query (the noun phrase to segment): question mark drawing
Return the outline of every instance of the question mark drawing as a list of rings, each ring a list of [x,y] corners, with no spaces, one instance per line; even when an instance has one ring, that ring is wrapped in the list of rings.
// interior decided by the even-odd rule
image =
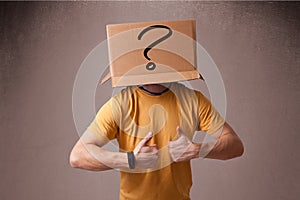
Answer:
[[[165,40],[171,36],[173,32],[168,26],[162,25],[153,25],[151,26],[150,26],[141,31],[138,36],[138,40],[141,40],[142,36],[147,32],[153,29],[160,28],[167,29],[169,32],[165,35],[152,43],[144,50],[144,57],[148,60],[150,61],[151,60],[148,55],[148,53],[152,48]],[[147,62],[146,69],[149,70],[154,70],[156,68],[156,64],[153,62],[149,62],[148,64]]]

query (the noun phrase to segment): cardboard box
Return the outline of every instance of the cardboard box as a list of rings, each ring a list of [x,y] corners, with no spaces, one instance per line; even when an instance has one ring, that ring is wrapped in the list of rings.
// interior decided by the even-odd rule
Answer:
[[[112,87],[123,86],[136,85],[160,83],[171,82],[201,78],[201,76],[196,68],[196,29],[194,20],[177,20],[175,21],[169,21],[147,22],[138,23],[116,24],[107,25],[107,33],[109,54],[110,66],[110,73],[102,81],[102,83],[112,77]]]

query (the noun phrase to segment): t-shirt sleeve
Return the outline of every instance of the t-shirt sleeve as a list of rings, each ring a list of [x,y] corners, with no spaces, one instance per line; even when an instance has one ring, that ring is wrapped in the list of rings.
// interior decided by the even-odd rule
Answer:
[[[209,134],[211,134],[215,132],[224,125],[225,121],[219,113],[214,107],[211,103],[203,94],[199,92],[199,100],[200,104],[199,109],[199,130],[204,131]]]
[[[118,112],[113,112],[117,109],[112,108],[118,106],[114,103],[113,99],[111,99],[103,105],[99,110],[96,115],[96,116],[87,129],[93,133],[100,138],[106,137],[107,139],[111,140],[116,138],[117,136],[118,130],[118,126],[115,119],[117,118]]]

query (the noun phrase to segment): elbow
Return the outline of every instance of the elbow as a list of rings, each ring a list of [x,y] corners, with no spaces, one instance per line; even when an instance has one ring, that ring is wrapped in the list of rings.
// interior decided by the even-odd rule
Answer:
[[[72,168],[80,168],[80,159],[78,155],[74,152],[74,149],[73,149],[70,155],[69,159],[69,163]]]
[[[244,146],[241,140],[239,142],[239,147],[237,157],[241,157],[244,153]]]
[[[242,142],[241,141],[240,139],[235,145],[235,146],[234,150],[235,148],[232,158],[234,158],[241,157],[244,153],[244,147]]]
[[[233,149],[234,149],[232,157],[233,158],[241,157],[244,153],[244,146],[241,140],[238,138],[234,145]]]
[[[244,154],[244,146],[241,140],[239,139],[237,139],[233,144],[231,148],[232,149],[231,153],[225,156],[224,156],[222,160],[227,160],[235,158],[240,157]]]
[[[83,166],[84,158],[85,160],[84,151],[85,150],[82,143],[80,142],[82,141],[78,141],[73,148],[70,154],[69,159],[69,163],[72,168],[80,168]]]

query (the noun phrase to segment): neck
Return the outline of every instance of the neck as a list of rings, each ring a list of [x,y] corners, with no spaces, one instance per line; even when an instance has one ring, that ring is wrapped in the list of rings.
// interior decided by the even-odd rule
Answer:
[[[143,88],[150,92],[156,93],[160,93],[164,91],[166,88],[164,85],[158,84],[149,84],[145,85],[142,85]]]

